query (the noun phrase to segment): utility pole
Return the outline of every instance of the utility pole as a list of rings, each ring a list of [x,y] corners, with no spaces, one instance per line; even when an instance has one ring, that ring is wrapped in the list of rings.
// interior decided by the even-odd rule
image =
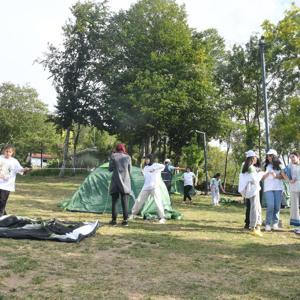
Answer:
[[[261,38],[259,42],[260,51],[260,55],[262,72],[262,92],[264,103],[264,109],[265,115],[264,113],[265,125],[266,145],[266,152],[270,149],[270,145],[269,128],[269,121],[268,104],[266,88],[266,79],[265,62],[265,58],[264,51],[265,45],[264,36],[261,36]]]

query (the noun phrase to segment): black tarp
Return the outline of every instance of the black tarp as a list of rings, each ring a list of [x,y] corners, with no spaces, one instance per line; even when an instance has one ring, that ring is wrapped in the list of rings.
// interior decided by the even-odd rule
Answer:
[[[0,217],[0,238],[30,239],[47,240],[51,240],[65,242],[79,242],[83,239],[92,235],[95,234],[100,225],[99,221],[91,222],[70,222],[62,221],[55,219],[41,220],[43,219],[30,219],[30,218],[12,215],[7,215]]]

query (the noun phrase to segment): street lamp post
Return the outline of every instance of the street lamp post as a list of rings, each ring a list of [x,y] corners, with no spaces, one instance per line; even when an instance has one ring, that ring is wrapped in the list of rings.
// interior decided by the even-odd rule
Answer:
[[[261,38],[259,42],[260,51],[260,55],[262,72],[262,92],[264,103],[264,107],[265,115],[264,113],[265,124],[266,144],[266,150],[267,152],[270,148],[269,126],[268,104],[267,100],[266,83],[266,79],[265,62],[264,49],[265,45],[264,36],[261,36]]]
[[[208,193],[208,175],[207,158],[207,147],[206,136],[206,132],[201,131],[197,130],[194,130],[196,133],[203,134],[204,150],[204,155],[205,171],[205,195],[209,194]]]

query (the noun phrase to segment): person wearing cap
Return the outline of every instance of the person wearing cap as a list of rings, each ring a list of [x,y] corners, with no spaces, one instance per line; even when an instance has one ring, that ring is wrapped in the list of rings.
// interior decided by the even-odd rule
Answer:
[[[110,187],[110,193],[112,197],[112,219],[109,224],[113,226],[117,226],[117,205],[119,197],[121,195],[121,200],[123,215],[123,219],[122,226],[128,226],[128,197],[131,192],[131,181],[130,177],[131,165],[131,157],[127,154],[125,144],[117,144],[115,152],[111,156],[109,164],[109,171],[112,172],[112,177]]]
[[[166,158],[164,162],[164,169],[161,174],[163,180],[166,186],[169,193],[169,195],[171,191],[172,181],[173,174],[175,170],[179,170],[182,168],[172,166],[171,163],[170,159]]]
[[[250,229],[252,234],[256,236],[262,236],[261,229],[262,218],[261,217],[261,210],[260,197],[259,192],[261,188],[260,185],[260,180],[262,179],[263,173],[258,171],[257,166],[257,154],[252,150],[246,151],[246,159],[243,164],[241,170],[239,181],[239,192],[244,196],[246,203],[247,207],[246,211],[245,228]]]
[[[144,180],[144,184],[140,193],[132,209],[132,214],[129,219],[134,219],[138,214],[149,197],[152,196],[156,205],[158,211],[159,219],[160,217],[159,223],[163,224],[166,222],[165,217],[164,208],[162,200],[160,196],[159,188],[159,184],[161,180],[161,173],[165,167],[163,164],[155,163],[154,160],[153,155],[150,154],[145,157],[145,165],[143,170]]]
[[[244,228],[248,230],[249,230],[250,224],[250,217],[251,203],[249,198],[244,198],[245,203],[246,207],[245,216],[245,223]],[[245,153],[246,154],[246,158],[249,157],[254,157],[255,162],[253,164],[256,169],[257,172],[261,171],[260,167],[261,167],[260,161],[258,157],[257,156],[256,152],[252,151],[254,150],[250,150]],[[262,195],[262,188],[260,191],[260,201],[261,203]],[[242,165],[243,168],[244,161]],[[241,171],[242,169],[241,167]]]
[[[300,153],[296,151],[292,151],[289,156],[290,160],[290,164],[286,167],[282,173],[284,179],[288,180],[289,182],[291,200],[290,215],[290,225],[299,227],[300,225],[300,215],[299,211],[300,197]]]
[[[277,230],[279,229],[279,220],[283,189],[282,177],[281,172],[283,168],[278,156],[277,151],[271,148],[266,154],[265,169],[266,173],[263,177],[264,183],[264,196],[266,200],[267,206],[266,212],[265,231],[266,231]]]

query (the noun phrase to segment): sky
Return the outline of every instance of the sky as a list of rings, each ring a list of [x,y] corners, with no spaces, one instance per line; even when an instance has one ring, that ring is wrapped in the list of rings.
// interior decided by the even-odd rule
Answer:
[[[1,40],[0,55],[0,83],[9,82],[23,86],[28,85],[37,90],[40,100],[47,104],[50,111],[53,111],[56,100],[56,93],[49,78],[49,73],[40,65],[34,62],[37,58],[42,58],[48,47],[49,43],[59,46],[62,41],[62,27],[71,16],[70,7],[78,0],[0,0],[0,36]],[[299,6],[300,0],[176,0],[179,5],[185,4],[189,26],[200,31],[209,28],[216,28],[224,39],[228,48],[235,44],[245,44],[252,33],[261,33],[261,23],[267,19],[275,24],[284,17],[284,12],[290,7],[292,2]],[[127,9],[138,0],[109,0],[109,5],[114,12],[122,9]]]

